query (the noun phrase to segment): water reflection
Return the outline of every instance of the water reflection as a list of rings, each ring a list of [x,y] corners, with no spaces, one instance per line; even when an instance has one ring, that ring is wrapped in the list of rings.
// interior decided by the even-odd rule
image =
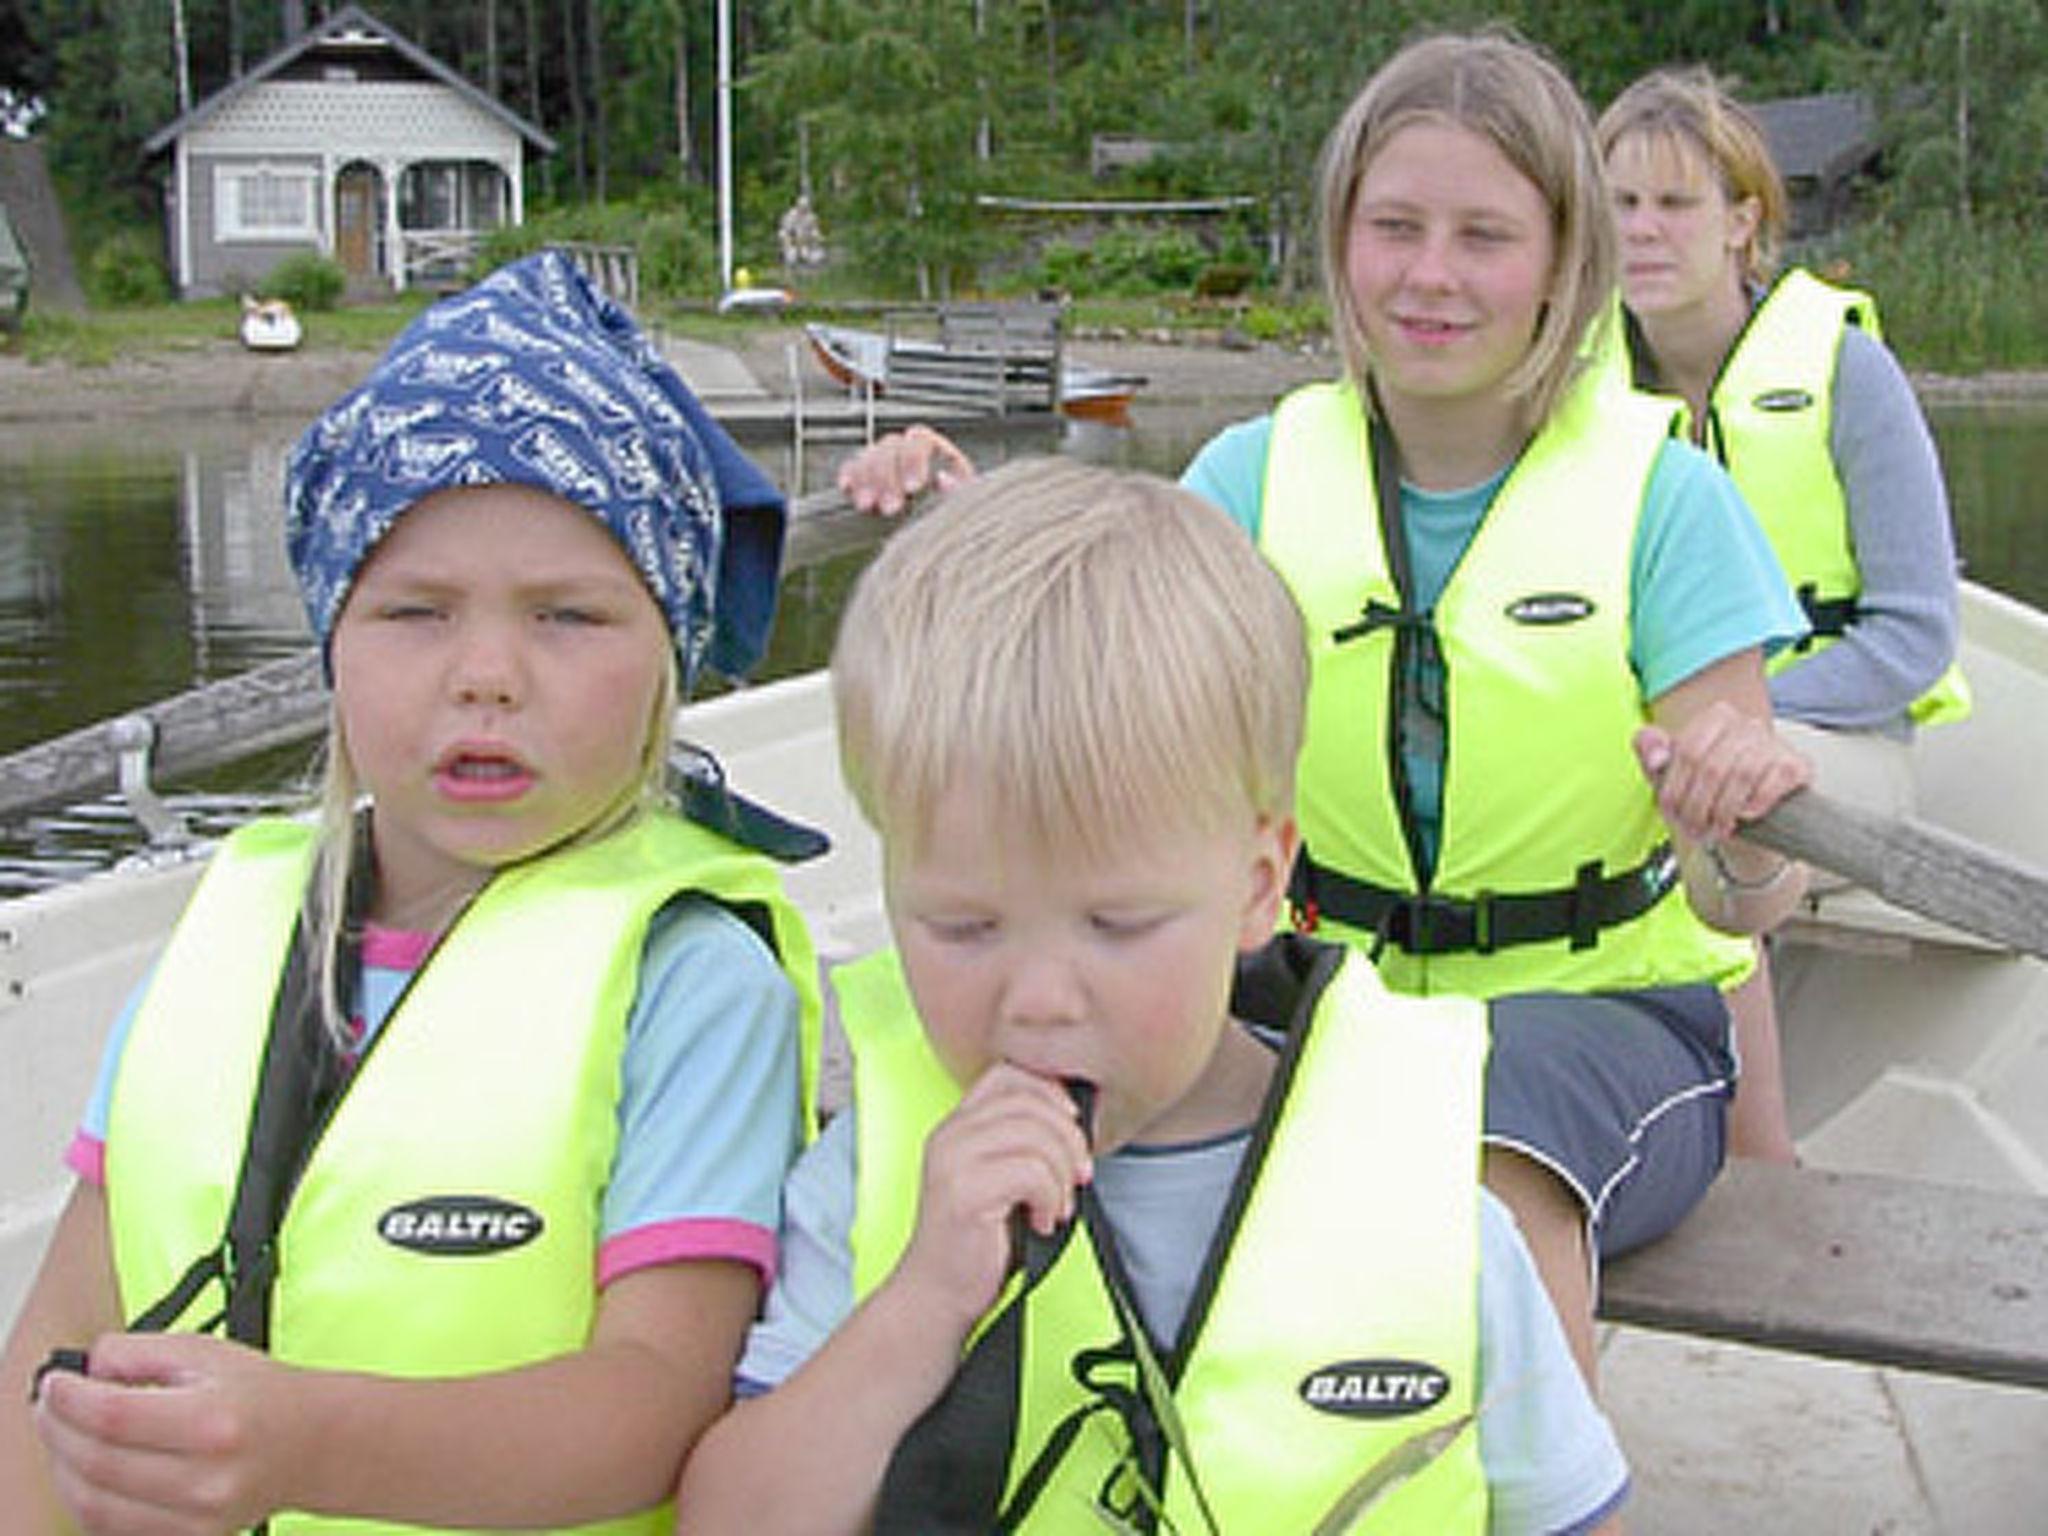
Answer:
[[[2048,607],[2048,532],[2036,501],[2048,479],[2048,404],[2003,402],[1941,409],[1933,417],[1949,484],[1958,540],[1968,575],[2037,607]]]
[[[0,755],[195,685],[232,675],[305,647],[309,639],[282,547],[279,509],[284,460],[300,423],[262,421],[149,423],[112,437],[100,430],[19,429],[0,435]],[[2048,404],[1938,406],[1932,415],[1950,478],[1959,540],[1971,575],[2031,602],[2048,607],[2048,545],[2033,516],[2030,488],[2048,482]],[[1220,425],[1258,409],[1258,402],[1214,400],[1140,407],[1130,428],[1068,422],[1063,429],[969,439],[969,449],[983,463],[1054,450],[1110,464],[1174,475]],[[134,842],[130,820],[118,804],[97,802],[0,828],[0,897],[100,868]],[[869,553],[858,548],[789,575],[761,677],[773,678],[823,664],[847,592]],[[259,809],[300,798],[312,746],[277,751],[175,789],[172,802],[203,833],[217,833]],[[784,442],[750,446],[769,470],[787,479],[795,464]],[[805,462],[809,490],[826,482],[839,449],[813,450]]]

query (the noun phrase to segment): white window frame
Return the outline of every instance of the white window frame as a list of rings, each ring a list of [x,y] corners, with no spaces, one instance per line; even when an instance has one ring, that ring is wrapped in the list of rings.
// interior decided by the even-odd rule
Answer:
[[[273,243],[319,239],[321,232],[321,173],[317,167],[266,162],[248,162],[214,167],[214,231],[217,242]],[[249,224],[241,216],[241,194],[244,183],[266,178],[303,184],[304,218],[295,223]]]

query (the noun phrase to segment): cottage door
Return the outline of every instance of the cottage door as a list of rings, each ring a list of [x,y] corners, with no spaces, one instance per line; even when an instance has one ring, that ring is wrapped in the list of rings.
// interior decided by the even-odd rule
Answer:
[[[343,168],[335,182],[335,257],[353,281],[374,278],[380,272],[377,237],[381,206],[381,178],[376,168],[359,162]]]

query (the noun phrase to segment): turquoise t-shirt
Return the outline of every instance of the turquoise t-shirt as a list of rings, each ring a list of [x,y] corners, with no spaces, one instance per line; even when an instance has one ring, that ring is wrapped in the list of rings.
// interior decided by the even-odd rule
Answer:
[[[1706,454],[1675,439],[1663,445],[1652,471],[1631,561],[1630,662],[1647,702],[1729,655],[1757,646],[1769,652],[1804,635],[1806,623],[1766,537],[1727,473]],[[1430,492],[1402,483],[1402,511],[1417,605],[1433,606],[1507,473],[1506,469],[1483,483],[1452,492]],[[1218,506],[1254,537],[1258,535],[1272,427],[1270,414],[1228,427],[1203,447],[1183,473],[1182,483]],[[1405,763],[1427,856],[1434,859],[1442,789],[1441,726],[1421,719],[1404,731]],[[1418,694],[1441,695],[1426,678]]]

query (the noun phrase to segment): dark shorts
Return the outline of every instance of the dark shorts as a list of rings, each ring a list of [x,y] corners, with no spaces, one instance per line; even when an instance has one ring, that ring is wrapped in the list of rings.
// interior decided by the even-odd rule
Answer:
[[[1703,1195],[1724,1162],[1727,1103],[1735,1080],[1727,1007],[1718,988],[1702,985],[1606,994],[1528,993],[1496,998],[1492,1005],[1493,1044],[1487,1074],[1485,1136],[1488,1143],[1519,1151],[1552,1170],[1576,1192],[1586,1209],[1599,1255],[1611,1258],[1657,1238],[1674,1227]]]

